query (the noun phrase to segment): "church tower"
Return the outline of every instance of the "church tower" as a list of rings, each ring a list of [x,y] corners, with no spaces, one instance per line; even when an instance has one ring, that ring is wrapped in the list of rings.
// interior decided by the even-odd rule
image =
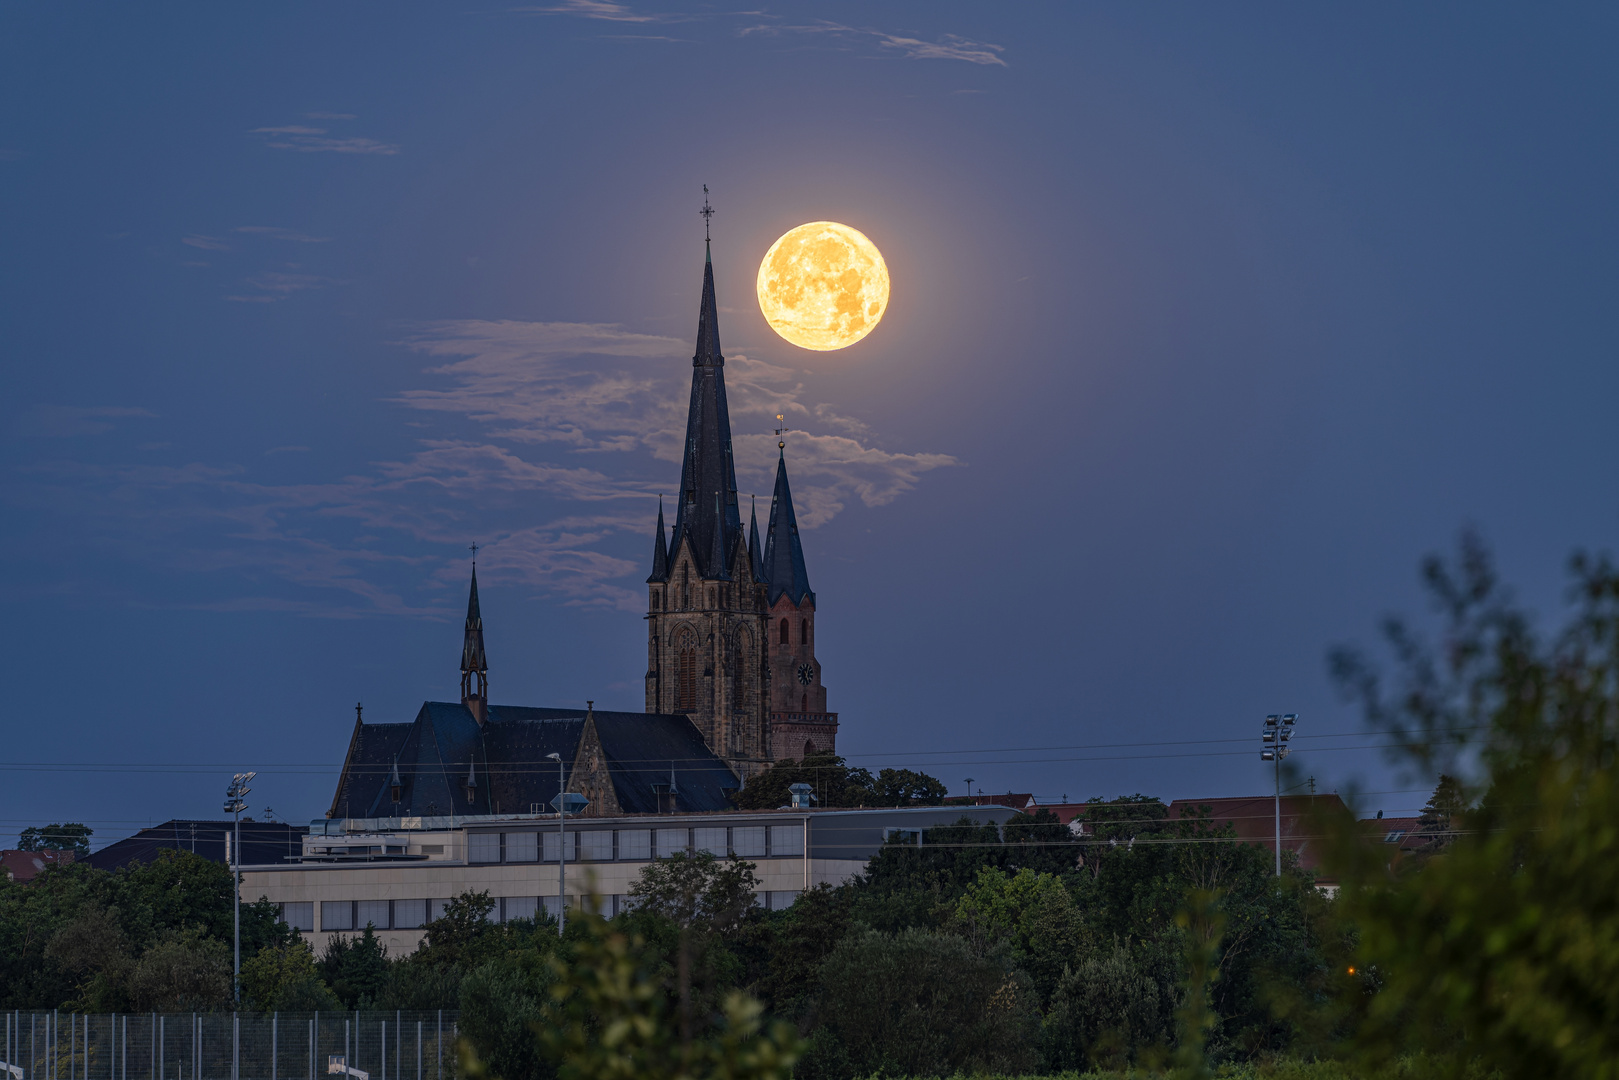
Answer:
[[[773,759],[800,759],[814,752],[835,752],[838,715],[827,711],[826,689],[821,681],[821,667],[814,653],[816,597],[809,585],[785,464],[784,441],[778,441],[779,461],[759,576],[765,581],[768,613],[772,755]]]
[[[663,509],[660,505],[649,586],[646,710],[653,713],[686,713],[709,746],[743,781],[773,761],[769,724],[769,670],[766,651],[766,589],[759,579],[760,555],[749,543],[741,525],[717,318],[711,249],[705,262],[683,462],[672,533],[665,544]]]
[[[487,667],[475,564],[472,571],[468,610],[464,632],[464,643],[461,667],[461,700],[481,727],[488,719],[488,696]]]

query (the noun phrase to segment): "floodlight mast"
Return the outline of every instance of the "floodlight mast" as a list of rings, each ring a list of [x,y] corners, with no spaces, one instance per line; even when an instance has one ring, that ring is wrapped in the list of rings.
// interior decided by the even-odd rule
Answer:
[[[1266,717],[1262,731],[1262,761],[1273,761],[1275,780],[1274,809],[1275,843],[1275,873],[1278,878],[1281,874],[1280,782],[1280,763],[1290,752],[1289,742],[1294,732],[1297,714],[1284,714],[1271,714]]]
[[[240,966],[240,813],[247,808],[245,797],[251,790],[247,785],[257,774],[251,772],[235,774],[227,790],[224,810],[233,814],[234,822],[230,861],[233,881],[233,922],[234,926],[233,999],[239,1004],[241,987]]]

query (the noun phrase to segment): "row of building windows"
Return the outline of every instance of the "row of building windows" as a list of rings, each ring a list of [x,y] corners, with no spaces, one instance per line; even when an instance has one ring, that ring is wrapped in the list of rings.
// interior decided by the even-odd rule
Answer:
[[[311,902],[288,902],[280,904],[281,918],[290,928],[303,932],[361,931],[368,925],[377,930],[418,930],[444,914],[446,899],[407,899],[403,900],[346,900]],[[499,897],[486,917],[492,923],[536,918],[540,911],[554,919],[558,910],[558,897],[554,895],[539,897]],[[794,890],[755,893],[755,902],[770,910],[786,910],[801,893]],[[604,915],[610,917],[626,912],[632,907],[632,898],[626,894],[613,894],[601,897]],[[573,895],[569,900],[570,906],[577,907],[582,899]],[[314,922],[318,905],[319,925]]]
[[[707,852],[723,858],[731,853],[743,858],[801,857],[804,853],[803,825],[787,825],[604,830],[569,830],[566,841],[555,830],[467,834],[467,862],[476,863],[558,862],[565,845],[568,861],[646,861],[680,852]]]

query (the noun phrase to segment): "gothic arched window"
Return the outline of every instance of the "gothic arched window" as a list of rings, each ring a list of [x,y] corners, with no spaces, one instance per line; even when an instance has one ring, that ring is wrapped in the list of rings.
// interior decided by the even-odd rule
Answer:
[[[779,633],[779,643],[783,645],[789,644],[789,620],[785,618],[780,620]]]
[[[733,681],[731,711],[734,716],[745,715],[752,704],[748,691],[750,666],[748,660],[751,649],[751,636],[745,628],[740,628],[737,633],[731,668]]]
[[[676,640],[676,660],[677,670],[675,709],[685,711],[695,710],[697,706],[697,652],[695,634],[687,627],[681,631]]]
[[[800,643],[806,645],[809,643],[809,635],[807,619],[801,619],[800,628]]]

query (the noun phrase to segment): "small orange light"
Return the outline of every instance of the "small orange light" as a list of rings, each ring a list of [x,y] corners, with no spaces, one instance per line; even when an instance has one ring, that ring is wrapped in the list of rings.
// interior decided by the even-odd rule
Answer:
[[[1348,975],[1353,975],[1356,973],[1356,969],[1353,967],[1348,967]]]

